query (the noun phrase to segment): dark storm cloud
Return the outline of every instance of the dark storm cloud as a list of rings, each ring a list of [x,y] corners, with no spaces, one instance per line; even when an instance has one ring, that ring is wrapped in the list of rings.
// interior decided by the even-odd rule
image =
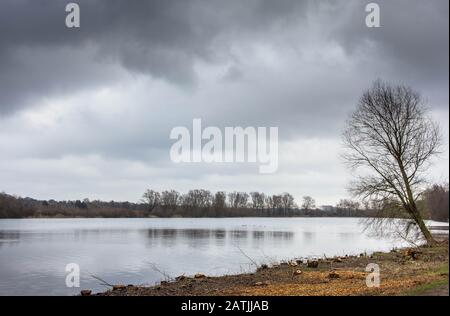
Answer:
[[[39,98],[51,98],[56,95],[69,95],[83,89],[93,89],[111,85],[123,78],[122,67],[130,72],[160,78],[181,87],[195,85],[196,77],[195,62],[199,60],[214,65],[232,63],[224,73],[222,82],[230,84],[203,98],[187,100],[189,110],[181,113],[179,109],[167,120],[161,119],[164,107],[149,113],[142,124],[130,123],[129,127],[152,125],[153,139],[139,133],[129,135],[132,140],[124,138],[120,148],[136,143],[138,148],[147,148],[147,142],[163,146],[167,140],[163,139],[175,122],[188,125],[193,117],[202,116],[209,124],[217,126],[283,126],[282,137],[288,134],[308,136],[329,133],[334,135],[361,92],[370,82],[378,77],[410,84],[418,89],[433,93],[432,98],[439,105],[448,107],[448,2],[444,0],[420,1],[380,1],[382,28],[370,29],[365,26],[364,1],[274,1],[270,0],[228,1],[213,0],[167,1],[81,0],[81,29],[67,29],[64,25],[66,1],[3,0],[0,5],[0,115],[11,113],[15,110],[39,102]],[[289,60],[289,65],[278,79],[270,73],[254,71],[259,81],[247,82],[245,65],[241,64],[231,49],[236,42],[245,43],[260,42],[272,46],[280,61]],[[104,128],[108,135],[92,132],[87,143],[84,135],[80,135],[79,146],[98,150],[114,138],[111,129],[117,122],[112,122]],[[326,56],[328,47],[323,44],[332,43],[344,49],[346,61],[334,61],[335,55]],[[324,62],[320,64],[304,61],[303,55],[313,45],[314,54],[325,54]],[[90,126],[86,120],[76,125],[84,131]],[[136,109],[136,102],[147,102],[144,95],[141,100],[134,99],[130,110]],[[123,150],[125,155],[137,156],[133,150]],[[294,46],[299,55],[288,56]],[[317,39],[306,40],[315,30]],[[58,149],[44,149],[50,154]],[[164,121],[164,128],[157,128]],[[243,86],[231,86],[236,82]],[[77,151],[76,146],[71,145],[72,150]],[[103,113],[96,120],[97,125]]]
[[[442,85],[448,83],[448,0],[420,1],[380,1],[382,29],[368,29],[364,23],[364,1],[328,2],[284,0],[280,1],[262,0],[238,1],[178,1],[156,0],[151,1],[91,0],[80,0],[82,28],[71,31],[64,26],[65,13],[64,8],[69,1],[39,0],[3,0],[0,5],[0,114],[9,112],[35,102],[37,98],[50,96],[56,93],[68,93],[83,89],[109,84],[121,75],[114,66],[123,67],[129,71],[164,79],[176,84],[187,85],[194,83],[196,78],[194,63],[199,60],[214,63],[226,62],[232,56],[229,50],[233,42],[239,39],[246,41],[260,40],[268,42],[276,41],[276,34],[270,32],[276,25],[286,32],[300,20],[335,23],[326,18],[340,21],[334,31],[329,34],[329,39],[344,47],[350,56],[369,41],[374,43],[373,49],[380,58],[392,64],[391,71],[400,77],[415,78],[413,84]],[[242,78],[242,70],[232,67],[225,79],[236,80]],[[321,9],[328,10],[328,16],[320,18],[317,14]]]
[[[363,11],[366,3],[362,1],[356,2],[353,7],[340,8],[347,11],[349,19],[344,19],[341,27],[337,28],[333,34],[332,39],[336,40],[351,54],[364,45],[371,43],[379,58],[392,65],[392,72],[398,77],[399,81],[410,80],[412,85],[416,85],[420,88],[432,87],[437,85],[445,90],[448,85],[449,51],[449,1],[443,0],[422,1],[416,0],[382,0],[374,2],[379,3],[381,15],[381,28],[367,28],[359,13]]]
[[[64,8],[69,1],[39,0],[3,0],[0,5],[0,114],[12,111],[34,101],[33,97],[40,97],[59,92],[65,92],[108,83],[115,78],[111,74],[113,65],[118,65],[130,71],[165,79],[178,84],[189,84],[195,81],[194,62],[198,60],[214,63],[227,57],[227,44],[217,49],[214,41],[227,32],[234,32],[234,36],[250,36],[262,34],[274,24],[283,23],[303,15],[304,2],[291,0],[277,1],[276,5],[271,0],[245,1],[178,1],[156,0],[151,1],[89,0],[76,1],[81,7],[81,29],[67,29],[64,24],[66,14]],[[96,71],[102,66],[107,72]],[[35,52],[42,54],[35,56]]]

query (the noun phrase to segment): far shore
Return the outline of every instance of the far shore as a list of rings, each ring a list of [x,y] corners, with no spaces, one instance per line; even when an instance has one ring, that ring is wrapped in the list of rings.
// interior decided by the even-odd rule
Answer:
[[[298,218],[358,218],[362,219],[373,218],[377,218],[370,216],[338,216],[334,215],[326,216],[318,216],[314,215],[308,216],[303,215],[301,216],[213,216],[172,216],[168,217],[158,216],[151,216],[129,217],[113,217],[91,216],[34,216],[15,218],[16,217],[4,218],[0,218],[0,220],[10,220],[33,219],[222,219],[245,218],[266,218],[275,219]],[[439,221],[431,219],[425,219],[425,221],[430,221],[448,224],[448,221]],[[447,226],[431,226],[428,228],[439,230]],[[399,217],[400,218],[392,218],[395,219],[403,219]]]

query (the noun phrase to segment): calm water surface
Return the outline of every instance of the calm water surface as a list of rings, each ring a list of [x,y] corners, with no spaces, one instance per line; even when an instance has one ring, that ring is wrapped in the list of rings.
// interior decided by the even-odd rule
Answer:
[[[97,276],[112,284],[140,284],[151,285],[165,278],[155,268],[171,276],[194,274],[200,272],[211,275],[229,274],[252,270],[252,265],[242,252],[260,263],[299,257],[314,257],[350,254],[390,249],[401,244],[392,240],[373,238],[364,233],[357,218],[257,218],[181,219],[36,219],[0,220],[0,295],[71,295],[79,293],[80,288],[67,288],[65,284],[67,263],[78,263],[81,271],[81,287],[101,291],[105,289],[92,275]]]

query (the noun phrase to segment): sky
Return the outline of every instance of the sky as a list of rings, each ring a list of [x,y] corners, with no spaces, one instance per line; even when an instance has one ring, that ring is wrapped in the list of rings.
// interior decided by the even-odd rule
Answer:
[[[299,203],[303,195],[314,196],[318,205],[335,203],[349,196],[347,188],[352,175],[340,158],[343,149],[341,135],[346,119],[355,108],[362,93],[377,79],[410,86],[425,97],[432,117],[440,124],[444,139],[442,151],[429,171],[429,182],[448,182],[449,94],[449,2],[445,0],[379,0],[381,28],[368,28],[365,23],[367,1],[355,0],[318,1],[282,0],[221,1],[217,0],[158,1],[88,0],[73,1],[80,6],[80,28],[67,28],[65,7],[69,0],[0,0],[0,191],[40,199],[90,199],[138,201],[145,189],[186,191],[196,188],[231,191],[262,191],[270,194],[291,192]],[[169,134],[174,127],[183,126],[191,129],[194,118],[200,118],[204,126],[278,127],[279,147],[279,167],[274,174],[259,174],[257,165],[249,163],[173,163],[169,155],[172,144]]]

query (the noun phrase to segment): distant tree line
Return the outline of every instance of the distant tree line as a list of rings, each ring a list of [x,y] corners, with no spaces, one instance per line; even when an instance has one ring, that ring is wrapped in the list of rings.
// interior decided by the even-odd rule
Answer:
[[[271,195],[260,192],[252,192],[248,193],[236,191],[230,192],[219,191],[214,193],[208,190],[200,189],[191,190],[183,194],[174,190],[168,190],[160,192],[148,189],[143,195],[140,203],[93,200],[88,199],[69,201],[39,200],[14,196],[4,193],[0,193],[0,218],[55,217],[101,217],[106,218],[133,217],[137,218],[144,217],[301,217],[372,217],[385,214],[385,210],[389,208],[389,201],[362,204],[352,200],[342,199],[334,206],[329,206],[325,209],[319,209],[311,196],[304,196],[299,206],[292,195],[288,193],[275,194]],[[449,189],[448,185],[433,185],[423,193],[420,205],[424,217],[441,221],[448,221],[448,212]]]
[[[449,184],[434,184],[422,192],[417,200],[417,206],[420,213],[423,218],[437,221],[448,222],[449,218]],[[379,200],[373,200],[369,203],[366,203],[365,207],[373,210],[375,218],[409,218],[408,213],[399,211],[397,200],[386,198]]]
[[[148,214],[160,217],[170,217],[174,216],[193,217],[228,217],[251,216],[298,216],[300,213],[292,195],[288,193],[284,193],[276,195],[269,195],[259,192],[251,192],[249,193],[236,191],[228,193],[221,191],[213,193],[208,190],[200,189],[195,189],[182,194],[174,190],[158,192],[151,190],[147,190],[143,195],[142,201],[147,207]]]
[[[438,221],[444,221],[448,222],[449,218],[449,187],[448,183],[443,185],[436,184],[427,189],[424,193],[419,206],[423,211],[425,217]]]
[[[7,193],[0,193],[0,218],[17,218],[40,217],[99,217],[108,218],[131,217],[146,217],[146,206],[141,203],[121,202],[111,201],[109,202],[97,200],[90,201],[87,199],[70,201],[38,200],[30,198],[24,198],[6,194]]]

